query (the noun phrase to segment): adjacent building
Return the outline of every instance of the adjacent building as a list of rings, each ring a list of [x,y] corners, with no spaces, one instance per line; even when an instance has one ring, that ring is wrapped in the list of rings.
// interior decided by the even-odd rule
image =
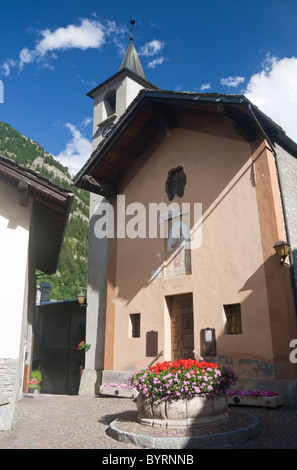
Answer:
[[[1,258],[0,281],[0,296],[1,300],[0,313],[1,324],[0,335],[0,429],[10,429],[13,416],[15,403],[21,396],[29,377],[32,358],[32,341],[36,291],[35,275],[36,269],[48,274],[52,274],[56,271],[73,196],[70,192],[52,183],[47,179],[7,158],[0,156],[0,242]]]

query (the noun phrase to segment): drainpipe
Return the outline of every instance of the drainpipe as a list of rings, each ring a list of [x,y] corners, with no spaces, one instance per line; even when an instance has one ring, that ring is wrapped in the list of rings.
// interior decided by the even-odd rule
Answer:
[[[284,220],[286,234],[288,243],[291,247],[288,219],[285,205],[283,199],[283,187],[282,182],[280,176],[279,167],[277,157],[277,153],[272,142],[264,130],[259,121],[255,115],[252,109],[251,103],[248,103],[248,107],[251,115],[262,133],[269,144],[272,152],[274,156],[277,170],[278,180],[281,196],[281,201]],[[289,251],[290,269],[291,282],[292,286],[295,313],[296,321],[297,323],[297,307],[296,303],[297,297],[297,291],[295,278],[294,271],[294,262],[291,248]]]

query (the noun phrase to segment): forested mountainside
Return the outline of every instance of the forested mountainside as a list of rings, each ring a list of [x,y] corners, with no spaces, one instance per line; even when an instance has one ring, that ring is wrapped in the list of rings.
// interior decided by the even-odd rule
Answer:
[[[51,299],[56,300],[66,300],[76,298],[80,291],[86,292],[88,261],[88,229],[89,225],[88,221],[89,209],[89,193],[79,189],[71,185],[71,177],[67,168],[62,165],[51,155],[46,152],[38,143],[23,135],[8,124],[0,121],[0,154],[14,161],[39,173],[53,182],[62,186],[70,190],[74,195],[72,207],[63,245],[58,268],[56,274],[49,276],[37,271],[37,285],[39,286],[43,281],[52,283],[51,295]]]

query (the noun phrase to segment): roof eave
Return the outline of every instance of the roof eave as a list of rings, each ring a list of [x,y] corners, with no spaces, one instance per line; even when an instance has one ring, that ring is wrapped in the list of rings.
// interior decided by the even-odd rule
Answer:
[[[213,93],[205,94],[200,94],[189,92],[175,92],[163,90],[147,90],[145,89],[140,91],[137,97],[123,115],[114,128],[105,139],[101,141],[79,173],[74,178],[73,183],[75,186],[82,187],[82,179],[85,174],[89,175],[97,164],[117,141],[141,107],[145,100],[171,101],[175,100],[180,101],[187,101],[198,102],[211,105],[218,104],[227,105],[232,108],[237,107],[244,106],[247,112],[250,106],[253,111],[262,122],[265,125],[269,126],[278,137],[297,153],[297,144],[286,135],[283,129],[262,112],[244,95],[222,95]]]
[[[84,174],[89,173],[94,165],[99,154],[102,154],[108,151],[109,147],[114,144],[114,139],[121,134],[128,125],[130,121],[146,99],[178,99],[183,100],[181,99],[200,101],[211,101],[220,102],[224,101],[224,95],[212,94],[202,94],[183,92],[172,92],[164,90],[152,90],[142,89],[135,99],[127,109],[111,132],[107,136],[104,140],[101,141],[96,149],[92,153],[90,157],[85,164],[73,179],[74,186],[80,186],[81,181]],[[232,103],[240,105],[245,97],[242,95],[232,95]],[[212,96],[216,98],[213,100],[209,99]],[[227,101],[230,102],[231,98]]]
[[[158,90],[159,90],[159,87],[158,87],[146,79],[142,77],[130,70],[126,68],[124,68],[120,70],[115,74],[97,86],[87,93],[87,94],[90,98],[94,99],[98,93],[100,89],[104,88],[105,86],[109,84],[113,81],[117,79],[122,75],[130,76],[135,80],[146,87],[151,88]]]
[[[28,186],[28,196],[34,200],[33,213],[35,214],[34,223],[35,230],[43,236],[47,240],[41,240],[35,245],[36,259],[36,268],[47,274],[53,274],[57,270],[63,242],[70,212],[74,195],[69,191],[64,188],[53,183],[48,179],[31,170],[24,167],[5,157],[0,156],[0,176],[4,178],[17,188],[20,182]],[[51,229],[51,236],[46,232],[45,225],[48,220],[52,220]],[[41,246],[38,250],[37,246]]]
[[[81,169],[74,177],[72,182],[74,186],[78,186],[84,174],[91,171],[92,167],[96,160],[98,155],[102,151],[106,151],[114,142],[114,138],[121,132],[123,132],[123,129],[126,128],[129,123],[130,119],[132,119],[135,113],[135,111],[141,104],[144,98],[145,90],[141,90],[135,99],[130,105],[112,130],[108,134],[99,144],[97,148],[93,151],[90,157],[85,164]]]

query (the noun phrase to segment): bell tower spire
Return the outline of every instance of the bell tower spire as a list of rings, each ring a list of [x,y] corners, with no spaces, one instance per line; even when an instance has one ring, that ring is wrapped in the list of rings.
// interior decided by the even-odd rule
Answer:
[[[146,77],[144,72],[140,61],[136,50],[132,41],[131,40],[127,50],[122,62],[119,70],[127,69],[134,73],[140,77],[146,80]]]
[[[119,70],[127,69],[144,79],[146,80],[146,77],[144,72],[138,55],[133,42],[133,30],[136,29],[135,24],[136,23],[134,19],[131,19],[130,22],[131,26],[130,31],[130,41],[129,45],[122,62]]]
[[[159,89],[147,80],[138,55],[133,42],[133,31],[138,27],[134,25],[136,20],[130,19],[130,42],[123,59],[118,72],[87,94],[94,99],[93,139],[93,150],[97,147],[100,142],[109,132],[131,103],[134,100],[141,89]]]

